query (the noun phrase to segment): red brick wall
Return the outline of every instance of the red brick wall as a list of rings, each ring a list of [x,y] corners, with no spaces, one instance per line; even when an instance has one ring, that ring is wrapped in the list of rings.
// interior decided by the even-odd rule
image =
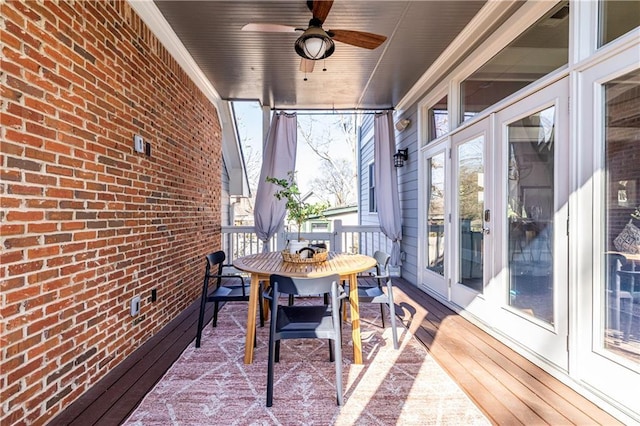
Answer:
[[[1,139],[2,143],[0,192],[2,209],[0,225],[1,339],[0,424],[45,423],[78,397],[199,296],[204,254],[220,245],[221,135],[215,107],[208,101],[124,1],[26,2],[9,1],[1,5]],[[133,151],[133,135],[138,133],[151,144],[151,157]],[[142,297],[141,312],[136,318],[129,315],[130,300],[136,295]],[[153,303],[148,299],[153,288],[158,290],[158,301]]]

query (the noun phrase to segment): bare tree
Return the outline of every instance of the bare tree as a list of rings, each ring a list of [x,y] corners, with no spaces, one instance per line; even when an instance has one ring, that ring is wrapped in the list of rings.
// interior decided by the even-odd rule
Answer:
[[[247,209],[251,212],[253,212],[256,192],[261,171],[262,155],[258,150],[251,146],[245,144],[243,147],[243,154],[249,187],[251,192],[251,197],[247,199]]]
[[[345,159],[337,159],[330,164],[325,160],[322,161],[322,169],[332,170],[331,176],[323,175],[312,180],[310,184],[315,194],[324,202],[334,206],[344,206],[352,204],[356,198],[356,181],[353,170],[353,163]]]
[[[340,140],[336,140],[326,124],[319,123],[317,119],[310,115],[306,121],[298,120],[299,133],[304,141],[321,160],[322,177],[315,178],[310,183],[313,191],[319,198],[335,206],[342,206],[351,204],[356,202],[356,139],[355,117],[351,115],[336,115],[336,119],[332,126],[339,128],[341,132]],[[348,157],[337,156],[335,150],[336,143],[345,148],[339,151],[348,153]]]

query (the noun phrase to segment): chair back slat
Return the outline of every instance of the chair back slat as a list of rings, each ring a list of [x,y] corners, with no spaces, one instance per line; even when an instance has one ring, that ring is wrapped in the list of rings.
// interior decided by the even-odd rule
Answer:
[[[270,276],[270,280],[272,287],[277,282],[277,288],[279,293],[303,296],[308,296],[329,293],[331,293],[332,284],[333,282],[338,283],[340,279],[339,275],[335,274],[328,277],[308,278],[293,278],[275,274]]]

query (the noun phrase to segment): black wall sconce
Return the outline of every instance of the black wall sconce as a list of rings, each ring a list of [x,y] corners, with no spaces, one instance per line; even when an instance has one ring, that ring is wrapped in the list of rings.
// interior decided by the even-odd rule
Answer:
[[[394,159],[394,165],[396,168],[405,166],[404,165],[404,161],[407,161],[408,157],[408,149],[399,149],[396,154],[393,155]]]

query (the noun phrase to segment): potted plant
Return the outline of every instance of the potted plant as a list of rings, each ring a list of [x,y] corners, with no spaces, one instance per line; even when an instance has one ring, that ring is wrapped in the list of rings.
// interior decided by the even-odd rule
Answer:
[[[300,234],[302,226],[310,216],[322,215],[323,211],[329,207],[323,203],[308,203],[303,200],[295,179],[295,172],[289,170],[287,179],[280,179],[273,177],[267,177],[265,181],[275,184],[282,188],[273,195],[279,200],[286,199],[287,219],[296,223],[298,235],[298,242],[303,241]],[[294,251],[290,241],[290,249],[292,253],[307,245],[304,243]]]

